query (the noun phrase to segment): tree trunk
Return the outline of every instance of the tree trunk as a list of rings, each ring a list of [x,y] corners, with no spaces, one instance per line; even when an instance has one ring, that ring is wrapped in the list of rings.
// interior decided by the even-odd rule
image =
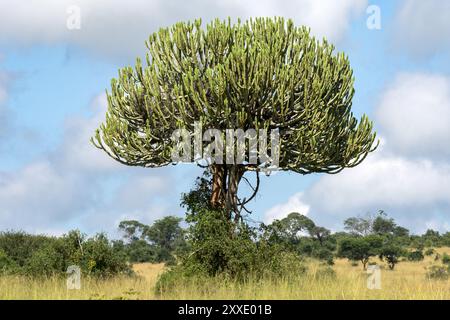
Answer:
[[[245,171],[244,167],[241,165],[231,165],[233,166],[219,165],[216,164],[211,167],[212,173],[212,191],[210,203],[213,208],[220,209],[224,209],[227,219],[231,220],[234,213],[234,222],[237,223],[240,217],[239,213],[238,188],[240,182]]]
[[[362,260],[363,268],[365,270],[367,270],[367,264],[369,261],[369,259],[365,258]]]
[[[223,208],[225,203],[224,199],[226,184],[223,182],[226,181],[226,173],[225,166],[216,164],[212,166],[212,192],[211,196],[210,203],[213,208]]]
[[[235,165],[230,168],[228,179],[226,197],[226,202],[225,208],[230,220],[234,212],[234,222],[237,223],[240,217],[238,210],[239,210],[238,195],[237,197],[239,183],[244,173],[244,169],[240,165]]]

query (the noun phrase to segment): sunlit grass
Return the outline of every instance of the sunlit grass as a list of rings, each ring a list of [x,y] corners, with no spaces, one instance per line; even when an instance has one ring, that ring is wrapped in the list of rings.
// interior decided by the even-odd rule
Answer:
[[[434,263],[434,255],[421,262],[400,262],[392,272],[384,264],[377,259],[373,259],[382,269],[381,281],[382,285],[382,290],[369,290],[366,285],[367,275],[362,269],[361,265],[353,266],[346,260],[338,259],[332,268],[335,272],[335,276],[322,272],[324,266],[316,261],[310,261],[306,263],[308,268],[308,274],[290,275],[280,279],[270,279],[258,280],[250,278],[245,283],[226,280],[213,279],[197,282],[180,283],[175,288],[165,292],[161,295],[155,295],[154,288],[158,276],[164,269],[163,264],[138,264],[133,267],[138,276],[134,277],[118,277],[102,280],[85,277],[82,281],[82,288],[78,290],[67,290],[65,278],[32,279],[18,276],[6,276],[0,277],[0,299],[450,299],[450,280],[431,280],[426,277],[427,267]],[[436,250],[441,253],[450,252],[449,248]]]

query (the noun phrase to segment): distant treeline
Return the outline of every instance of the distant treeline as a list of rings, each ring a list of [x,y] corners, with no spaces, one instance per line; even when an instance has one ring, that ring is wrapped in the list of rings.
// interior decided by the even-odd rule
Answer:
[[[101,233],[89,238],[78,231],[72,231],[60,237],[28,234],[24,232],[5,231],[0,233],[0,271],[4,274],[21,274],[33,276],[47,276],[65,273],[69,265],[78,265],[84,274],[96,276],[107,276],[119,274],[131,274],[131,264],[139,262],[163,262],[170,265],[192,255],[191,242],[199,240],[192,238],[189,228],[185,229],[181,227],[181,218],[169,216],[156,221],[151,225],[146,225],[138,221],[130,220],[120,222],[119,229],[123,235],[123,240],[111,240]],[[328,229],[316,225],[309,217],[296,213],[291,213],[285,218],[267,225],[263,224],[251,229],[254,248],[276,247],[278,251],[283,251],[303,257],[310,257],[322,260],[331,265],[335,257],[343,257],[355,262],[360,261],[365,268],[371,256],[376,256],[386,261],[392,270],[402,257],[414,261],[423,259],[424,255],[436,254],[432,248],[450,245],[450,232],[442,234],[433,230],[428,230],[422,235],[412,235],[406,228],[399,226],[381,210],[376,216],[353,217],[344,221],[345,232],[332,233]],[[211,248],[217,250],[218,246]]]

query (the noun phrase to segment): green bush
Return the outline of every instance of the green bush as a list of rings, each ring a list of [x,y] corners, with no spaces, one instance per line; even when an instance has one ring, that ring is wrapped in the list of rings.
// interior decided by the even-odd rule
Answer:
[[[83,273],[98,276],[107,276],[122,273],[130,274],[131,270],[127,262],[127,257],[123,250],[118,250],[114,243],[109,241],[104,234],[99,234],[91,238],[87,238],[78,231],[72,231],[61,237],[52,237],[31,235],[21,232],[8,232],[0,234],[0,272],[9,274],[15,273],[33,276],[48,276],[66,273],[67,269],[70,265],[78,265]]]
[[[446,253],[444,253],[442,257],[442,262],[445,264],[450,265],[450,255],[449,255]]]
[[[333,259],[334,255],[333,254],[330,250],[326,248],[321,247],[313,251],[312,256],[313,257],[326,262],[329,265],[334,265],[334,261]]]
[[[418,262],[423,260],[424,259],[424,255],[423,255],[422,251],[418,250],[410,252],[407,255],[408,260],[411,261]]]
[[[316,279],[332,279],[336,278],[336,273],[334,269],[332,267],[328,266],[324,266],[324,267],[319,268],[316,273],[315,276]]]
[[[36,251],[54,241],[55,241],[55,237],[50,237],[38,235],[31,235],[21,231],[17,232],[11,231],[4,232],[0,232],[0,250],[15,263],[18,268],[23,267]]]
[[[36,276],[49,276],[60,273],[64,272],[64,261],[58,253],[53,245],[49,244],[41,248],[34,253],[27,261],[23,269],[27,275]]]
[[[0,250],[0,273],[14,273],[17,271],[18,267],[14,260],[9,257],[1,248]]]
[[[426,256],[430,256],[434,254],[435,252],[436,251],[432,248],[430,248],[426,250],[424,254]]]

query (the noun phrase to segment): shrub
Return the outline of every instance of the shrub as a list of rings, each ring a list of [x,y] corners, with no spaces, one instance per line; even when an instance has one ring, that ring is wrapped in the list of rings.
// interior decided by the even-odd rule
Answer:
[[[9,231],[4,232],[0,232],[0,250],[19,267],[23,267],[36,251],[54,241],[56,239],[52,237],[43,236],[39,235],[31,235],[21,231],[17,232]]]
[[[423,255],[422,251],[417,250],[415,251],[409,252],[407,255],[408,260],[411,261],[418,262],[423,260],[424,259],[424,255]]]
[[[104,234],[100,234],[88,239],[78,231],[72,231],[61,237],[52,237],[31,235],[21,232],[8,232],[0,234],[0,270],[4,273],[16,273],[33,276],[48,276],[58,274],[65,274],[67,269],[71,265],[78,265],[83,273],[98,276],[106,276],[121,273],[125,273],[129,274],[131,270],[127,263],[127,258],[126,254],[111,242],[107,238]]]
[[[51,275],[64,272],[64,261],[58,253],[52,244],[48,244],[35,252],[28,260],[24,267],[24,270],[27,275],[36,276],[51,276]]]
[[[447,266],[437,265],[433,265],[428,268],[427,276],[429,279],[440,280],[447,280],[449,277],[449,271]]]
[[[432,248],[430,248],[426,250],[424,254],[426,255],[424,256],[430,256],[434,254],[435,252],[436,251]]]
[[[322,260],[326,262],[327,264],[332,265],[334,264],[333,258],[333,254],[330,250],[326,248],[321,247],[315,250],[314,249],[312,256],[320,260]]]
[[[1,249],[0,250],[0,273],[13,273],[17,271],[18,267],[16,263]]]
[[[442,262],[445,264],[450,265],[450,255],[449,255],[446,253],[444,253],[442,257]]]
[[[332,279],[336,278],[336,273],[334,269],[332,267],[328,266],[324,266],[324,267],[319,268],[316,273],[315,276],[316,279]]]

